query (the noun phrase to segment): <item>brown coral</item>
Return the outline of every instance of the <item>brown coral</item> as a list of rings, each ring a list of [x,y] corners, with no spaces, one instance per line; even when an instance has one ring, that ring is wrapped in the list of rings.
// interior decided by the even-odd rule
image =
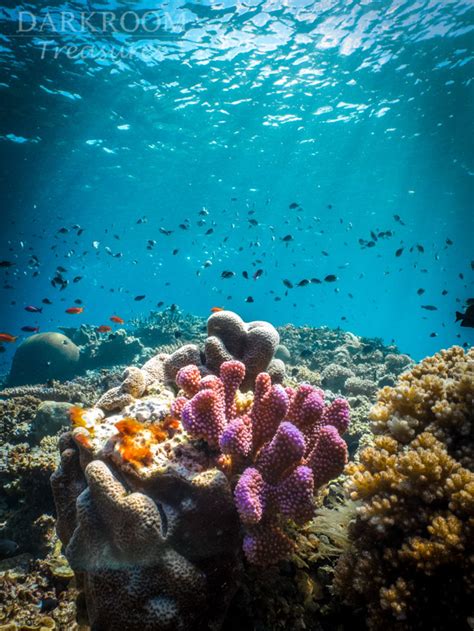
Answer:
[[[349,465],[347,489],[350,499],[359,503],[358,516],[351,528],[352,549],[340,558],[336,571],[334,587],[347,603],[367,607],[369,628],[442,630],[451,625],[457,629],[467,629],[473,593],[474,487],[472,428],[474,417],[474,349],[464,352],[460,347],[454,347],[425,360],[401,377],[396,387],[382,389],[371,414],[376,435],[372,445],[362,451],[359,463]]]

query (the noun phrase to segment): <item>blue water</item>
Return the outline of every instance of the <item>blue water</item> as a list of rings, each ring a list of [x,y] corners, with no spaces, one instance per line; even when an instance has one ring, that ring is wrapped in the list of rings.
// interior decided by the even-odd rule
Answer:
[[[360,335],[381,337],[417,359],[453,344],[473,344],[474,332],[455,323],[455,315],[474,294],[472,103],[472,1],[239,1],[219,2],[68,2],[37,9],[32,4],[2,9],[0,146],[2,198],[1,259],[15,262],[15,267],[0,269],[6,288],[0,289],[2,331],[22,335],[21,326],[38,325],[44,331],[71,324],[107,324],[112,313],[127,320],[156,308],[157,302],[174,303],[185,311],[206,316],[213,305],[233,309],[245,319],[267,319],[276,325],[287,323],[341,327]],[[126,10],[156,10],[163,27],[155,34],[93,33],[39,31],[41,19],[52,14],[56,25],[61,11],[81,12],[110,9],[121,15]],[[36,30],[19,34],[19,9],[35,14]],[[70,285],[62,292],[50,285],[59,265]],[[39,314],[26,313],[25,305],[40,305],[46,296],[54,303]],[[392,232],[369,247],[361,247],[359,240],[372,241],[371,233]],[[82,315],[65,314],[78,298],[85,304]],[[11,358],[11,347],[0,358],[4,370]],[[297,282],[314,278],[323,281],[298,287]],[[222,271],[236,272],[232,278],[222,279]],[[336,282],[324,282],[326,275],[337,275]],[[157,243],[148,251],[148,239]]]

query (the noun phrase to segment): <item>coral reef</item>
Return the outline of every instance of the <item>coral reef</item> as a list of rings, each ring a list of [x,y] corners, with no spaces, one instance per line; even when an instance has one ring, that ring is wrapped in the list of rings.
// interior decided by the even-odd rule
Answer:
[[[247,559],[257,565],[287,557],[294,545],[281,528],[283,522],[289,518],[301,524],[310,519],[314,511],[314,494],[317,489],[342,472],[347,456],[347,447],[341,436],[349,425],[349,409],[345,400],[337,399],[329,406],[325,405],[323,392],[307,384],[293,390],[273,383],[268,373],[259,373],[252,398],[239,397],[239,389],[245,378],[245,365],[234,360],[222,363],[219,378],[212,376],[202,378],[196,365],[185,367],[177,374],[177,383],[188,397],[179,397],[173,405],[173,412],[180,416],[184,427],[191,435],[206,441],[210,448],[221,452],[223,465],[231,475],[241,473],[234,492],[237,510],[246,530],[243,546]]]
[[[8,381],[8,386],[19,386],[27,384],[44,383],[52,379],[67,379],[75,375],[78,369],[80,356],[80,349],[65,335],[55,332],[46,332],[32,335],[24,340],[18,347],[14,355]]]
[[[44,560],[35,560],[31,555],[22,554],[8,560],[0,561],[0,583],[2,596],[0,610],[0,629],[11,631],[29,630],[34,631],[45,631],[49,629],[67,629],[71,631],[79,631],[80,627],[76,620],[77,616],[76,600],[79,592],[73,585],[73,574],[65,559],[60,553],[60,546],[56,545]]]
[[[39,405],[34,418],[31,424],[31,431],[38,442],[46,436],[51,436],[56,434],[62,429],[68,427],[70,420],[70,410],[73,404],[67,402],[45,401]]]
[[[32,448],[26,443],[13,446],[7,445],[3,450],[4,465],[0,469],[1,524],[0,536],[14,540],[20,547],[20,551],[41,554],[50,549],[54,527],[53,512],[54,508],[49,480],[58,463],[58,440],[54,437],[44,437],[38,445]]]
[[[348,465],[347,491],[351,500],[358,503],[357,518],[350,528],[351,549],[341,556],[336,569],[334,588],[348,604],[366,607],[369,629],[418,630],[440,631],[447,628],[468,629],[474,593],[474,452],[472,439],[474,418],[474,348],[466,352],[461,347],[453,347],[425,360],[401,376],[396,386],[383,388],[371,413],[375,435],[373,444],[360,453],[360,462]]]

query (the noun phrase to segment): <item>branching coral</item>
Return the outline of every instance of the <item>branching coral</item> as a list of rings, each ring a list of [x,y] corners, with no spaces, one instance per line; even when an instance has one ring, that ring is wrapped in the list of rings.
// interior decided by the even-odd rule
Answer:
[[[222,363],[219,378],[212,376],[202,378],[196,365],[185,367],[177,374],[177,383],[187,396],[178,398],[173,406],[173,411],[180,416],[184,427],[191,435],[206,441],[211,449],[222,453],[220,464],[229,475],[241,473],[235,488],[234,497],[239,516],[246,530],[243,546],[248,560],[259,565],[285,558],[293,548],[293,544],[280,527],[286,518],[302,523],[310,519],[314,511],[313,495],[317,489],[341,473],[347,458],[347,447],[341,436],[349,425],[349,409],[346,400],[337,399],[329,406],[325,405],[322,391],[309,385],[302,385],[297,390],[273,384],[268,373],[260,373],[256,379],[252,402],[242,406],[236,405],[236,395],[245,377],[245,365],[234,360]]]
[[[472,440],[474,413],[474,348],[466,352],[461,348],[454,347],[425,360],[401,377],[396,387],[383,389],[371,414],[376,435],[372,445],[361,452],[360,462],[349,465],[347,489],[351,500],[359,503],[357,519],[351,528],[352,550],[341,557],[336,570],[335,588],[348,603],[367,606],[369,628],[441,630],[451,626],[457,629],[469,629],[467,619],[472,612],[474,577],[473,571],[474,539],[474,450]]]

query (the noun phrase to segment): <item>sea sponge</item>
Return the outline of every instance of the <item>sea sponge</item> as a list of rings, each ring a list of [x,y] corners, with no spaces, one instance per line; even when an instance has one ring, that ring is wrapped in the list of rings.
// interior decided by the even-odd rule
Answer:
[[[236,359],[240,361],[245,365],[246,373],[245,379],[241,387],[243,391],[252,389],[257,375],[262,372],[268,371],[280,341],[279,334],[269,322],[257,321],[246,323],[235,313],[230,311],[220,311],[210,316],[207,323],[208,336],[205,343],[205,363],[207,368],[217,375],[222,363]],[[282,380],[284,365],[279,359],[278,364],[274,365],[273,376],[275,381]]]
[[[339,560],[335,573],[334,588],[346,602],[358,607],[366,607],[369,629],[379,629],[440,631],[450,627],[468,630],[474,593],[474,447],[472,442],[474,415],[474,348],[466,351],[459,347],[453,347],[424,360],[402,376],[394,388],[383,387],[371,412],[376,435],[372,444],[360,453],[360,462],[348,465],[347,492],[351,500],[358,503],[357,517],[350,528],[351,548]]]
[[[46,332],[33,335],[25,339],[17,348],[13,359],[8,381],[8,386],[17,386],[29,384],[45,383],[52,379],[66,380],[74,376],[79,370],[80,349],[65,335],[55,332]]]

